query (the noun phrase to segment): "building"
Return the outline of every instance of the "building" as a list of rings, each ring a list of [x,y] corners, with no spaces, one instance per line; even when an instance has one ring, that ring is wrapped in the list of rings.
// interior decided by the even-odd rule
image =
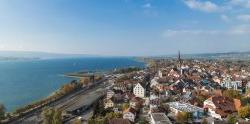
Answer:
[[[115,93],[113,92],[115,91],[109,90],[108,89],[106,96],[107,100],[108,99],[112,98]]]
[[[151,124],[172,124],[168,117],[164,114],[166,113],[152,113],[150,117],[151,117]]]
[[[141,108],[143,104],[143,99],[139,98],[140,97],[135,97],[131,99],[129,103],[131,105],[129,106],[136,109],[137,108]]]
[[[114,107],[114,102],[110,99],[105,99],[104,102],[104,107],[105,109],[108,108]]]
[[[227,78],[224,80],[223,81],[221,84],[221,86],[226,88],[229,89],[237,90],[241,91],[242,87],[242,81],[231,81],[231,79],[229,78]]]
[[[204,115],[204,109],[187,103],[173,102],[169,102],[171,103],[166,103],[169,105],[171,112],[177,115],[180,112],[185,112],[192,113],[194,119],[201,119]]]
[[[145,85],[140,84],[142,83],[137,83],[135,87],[133,88],[133,92],[136,97],[144,98],[145,96],[146,90],[144,86]]]
[[[165,69],[161,69],[158,71],[158,75],[160,78],[168,76],[167,75],[168,71]]]
[[[136,121],[135,120],[136,114],[136,110],[132,108],[130,108],[126,109],[123,113],[123,119],[127,119],[131,121],[132,122]]]
[[[235,112],[240,108],[241,104],[240,100],[236,99],[232,99],[227,97],[221,96],[214,96],[204,101],[204,108],[208,111],[208,115],[212,116],[212,117],[220,119],[225,118],[229,115]]]

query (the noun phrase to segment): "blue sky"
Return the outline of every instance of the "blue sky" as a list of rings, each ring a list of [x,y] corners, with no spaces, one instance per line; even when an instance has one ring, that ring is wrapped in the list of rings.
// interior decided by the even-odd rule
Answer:
[[[241,51],[250,51],[250,0],[0,0],[0,50],[37,51],[60,53],[71,53],[126,56],[131,55],[158,55],[175,54],[179,49],[184,53],[203,53]]]

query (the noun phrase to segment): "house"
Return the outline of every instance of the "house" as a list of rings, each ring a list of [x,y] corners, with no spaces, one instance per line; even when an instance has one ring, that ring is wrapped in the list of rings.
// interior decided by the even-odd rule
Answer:
[[[114,107],[114,102],[110,99],[105,99],[104,102],[104,107],[105,109],[109,108]]]
[[[177,115],[180,112],[187,112],[192,113],[194,119],[201,119],[204,115],[204,109],[193,105],[187,103],[173,102],[168,102],[170,103],[166,103],[169,105],[171,112]]]
[[[124,99],[124,102],[127,102],[131,99],[135,97],[135,95],[134,94],[130,92],[126,92],[123,99]]]
[[[136,97],[144,98],[145,96],[146,90],[144,85],[141,84],[143,83],[137,83],[135,87],[133,88],[133,92]]]
[[[160,105],[160,100],[159,96],[158,96],[154,94],[150,94],[150,99],[149,97],[150,101],[150,108],[156,107]]]
[[[160,83],[156,80],[160,79],[158,77],[154,77],[151,81],[150,86],[151,88],[159,84]]]
[[[135,120],[136,114],[136,110],[130,107],[131,108],[126,109],[123,113],[123,119],[127,119],[131,121],[132,122],[136,121]]]
[[[138,108],[142,107],[143,103],[143,99],[139,98],[140,97],[135,97],[131,99],[130,102],[130,107],[134,108]]]
[[[127,90],[127,86],[125,84],[119,83],[117,85],[116,83],[113,87],[114,90],[120,90],[124,92]]]
[[[220,119],[225,118],[230,114],[234,113],[235,111],[236,113],[239,108],[240,108],[241,104],[240,100],[236,99],[234,99],[222,96],[215,96],[211,97],[204,101],[204,108],[208,111],[208,115],[212,116],[212,117]]]
[[[166,113],[151,113],[151,117],[150,115],[151,119],[151,124],[172,124],[168,117],[164,114]]]
[[[171,70],[168,74],[168,76],[172,77],[171,76],[178,78],[182,75],[179,74],[179,70],[176,69],[176,68],[174,68],[172,69]]]
[[[158,76],[161,78],[167,76],[167,70],[165,69],[160,69],[158,72]]]
[[[221,86],[226,88],[229,89],[240,90],[241,92],[242,85],[242,81],[231,81],[231,79],[226,78],[221,84]]]
[[[115,93],[113,92],[115,91],[109,90],[108,89],[106,96],[107,100],[108,99],[112,98]]]
[[[110,120],[108,124],[131,124],[129,120],[127,119],[119,118],[115,118],[111,120]]]
[[[249,87],[250,89],[250,80],[246,85],[247,90]]]

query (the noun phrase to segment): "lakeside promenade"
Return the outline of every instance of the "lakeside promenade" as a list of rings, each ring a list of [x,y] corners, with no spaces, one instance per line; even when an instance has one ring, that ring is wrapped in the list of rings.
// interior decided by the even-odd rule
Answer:
[[[87,88],[84,88],[76,92],[69,95],[62,99],[56,101],[49,104],[48,107],[52,107],[60,109],[63,113],[67,113],[69,111],[73,111],[79,108],[86,106],[90,106],[97,100],[101,97],[103,96],[106,91],[106,87],[108,87],[111,85],[105,81],[110,80],[106,78],[105,78],[101,80],[97,82],[96,82],[91,86]],[[26,123],[38,124],[42,122],[42,120],[41,113],[44,107],[35,110],[9,123],[12,124],[28,124]],[[69,119],[73,119],[77,116],[73,116]]]

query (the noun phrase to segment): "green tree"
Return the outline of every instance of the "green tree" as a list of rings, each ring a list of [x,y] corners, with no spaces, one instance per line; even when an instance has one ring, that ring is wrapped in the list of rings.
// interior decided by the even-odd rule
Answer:
[[[233,115],[228,115],[227,120],[228,120],[228,124],[235,124],[237,121],[236,117],[232,116]]]
[[[142,119],[137,123],[142,124],[149,124],[145,119],[144,117],[143,119]]]
[[[6,110],[3,104],[0,104],[0,120],[6,119],[5,118],[5,110]]]

